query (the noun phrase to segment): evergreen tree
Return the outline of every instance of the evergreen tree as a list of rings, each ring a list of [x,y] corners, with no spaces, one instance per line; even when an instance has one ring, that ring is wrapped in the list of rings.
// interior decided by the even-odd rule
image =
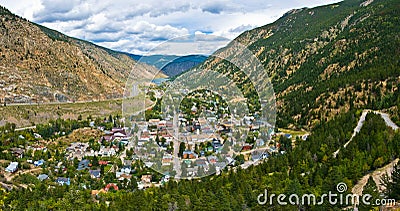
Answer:
[[[373,176],[370,176],[366,185],[364,186],[362,194],[364,195],[369,194],[371,197],[368,202],[369,203],[371,204],[364,204],[363,200],[362,202],[362,197],[360,197],[359,205],[359,209],[360,211],[379,210],[379,208],[378,207],[373,205],[376,201],[376,200],[381,198],[377,187],[375,182],[372,177]]]
[[[386,197],[386,198],[400,200],[400,165],[398,164],[396,164],[393,168],[393,170],[391,174],[391,176],[386,175],[382,178],[382,182],[385,188],[385,192],[384,193]]]

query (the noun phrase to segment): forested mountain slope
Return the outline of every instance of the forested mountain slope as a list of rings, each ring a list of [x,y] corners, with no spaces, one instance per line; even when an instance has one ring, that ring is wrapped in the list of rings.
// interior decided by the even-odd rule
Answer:
[[[390,113],[397,116],[399,101],[400,68],[400,22],[399,18],[400,10],[400,2],[393,0],[378,0],[372,1],[346,0],[340,3],[319,7],[298,9],[290,11],[274,23],[245,32],[235,40],[247,46],[257,57],[264,66],[273,84],[277,98],[278,126],[285,127],[311,127],[323,119],[332,117],[351,108],[389,109]],[[211,57],[203,64],[203,68],[213,69],[228,73],[234,78],[237,71],[230,63]],[[236,82],[240,84],[240,79],[235,78]]]

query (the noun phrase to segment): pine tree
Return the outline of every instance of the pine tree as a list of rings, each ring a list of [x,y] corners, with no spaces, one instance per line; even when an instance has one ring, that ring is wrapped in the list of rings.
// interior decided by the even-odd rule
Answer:
[[[370,203],[369,205],[364,203],[362,200],[362,199],[360,196],[359,206],[360,204],[359,209],[361,211],[366,210],[375,210],[379,208],[373,205],[377,199],[381,199],[380,194],[375,182],[371,176],[370,176],[368,180],[366,185],[364,186],[362,194],[364,195],[369,194],[371,197],[368,202]]]
[[[385,188],[385,192],[384,193],[386,197],[386,198],[400,200],[400,165],[396,164],[393,168],[393,170],[391,174],[391,176],[385,175],[382,179],[382,184],[383,184]]]

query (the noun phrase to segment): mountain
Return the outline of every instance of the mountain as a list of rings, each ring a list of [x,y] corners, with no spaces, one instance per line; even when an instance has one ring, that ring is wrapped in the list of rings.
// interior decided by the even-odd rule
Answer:
[[[150,65],[152,65],[161,70],[162,72],[170,77],[173,77],[180,74],[201,63],[205,61],[207,57],[202,55],[189,55],[185,56],[167,55],[156,55],[144,56],[132,54],[126,54],[135,60]]]
[[[133,54],[126,54],[130,56],[130,57],[137,61],[139,61],[146,64],[154,66],[159,69],[160,69],[167,64],[177,58],[179,58],[179,56],[173,55],[155,55],[145,56]]]
[[[400,80],[400,18],[400,5],[398,1],[392,0],[347,0],[338,3],[314,8],[295,9],[289,12],[275,22],[243,33],[235,41],[243,44],[256,56],[263,65],[266,73],[270,76],[275,92],[277,100],[277,123],[279,127],[310,128],[325,119],[330,119],[339,113],[347,111],[352,108],[384,109],[390,113],[398,115]],[[244,84],[243,77],[235,77],[240,71],[231,64],[216,57],[211,56],[199,67],[203,69],[214,69],[228,74],[237,84]]]
[[[99,100],[121,97],[125,86],[126,79],[137,62],[124,54],[98,46],[86,41],[70,37],[40,25],[33,23],[15,15],[5,8],[0,6],[0,98],[7,103],[45,102],[64,101],[76,101]],[[139,78],[151,78],[157,73],[157,69],[148,65],[140,64],[132,75]]]
[[[185,56],[179,57],[166,64],[166,65],[161,68],[162,72],[171,77],[177,76],[178,75],[200,64],[206,60],[207,58],[206,56],[198,55],[187,55],[189,56]]]

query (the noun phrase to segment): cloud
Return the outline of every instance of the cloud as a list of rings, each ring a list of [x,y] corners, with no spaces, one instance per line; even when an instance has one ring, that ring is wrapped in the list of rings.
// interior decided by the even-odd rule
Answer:
[[[0,0],[0,4],[5,6],[13,12],[32,21],[62,32],[70,36],[88,40],[100,45],[116,50],[142,54],[162,43],[175,37],[191,34],[199,41],[203,41],[204,46],[189,46],[188,41],[175,42],[169,47],[160,48],[160,52],[175,54],[179,47],[183,48],[182,52],[187,52],[191,50],[198,52],[212,52],[215,46],[224,45],[229,41],[220,37],[233,39],[245,30],[271,23],[292,8],[310,7],[329,3],[338,2],[338,0],[289,0],[285,1],[277,0],[271,0],[267,3],[263,0],[208,0],[196,1],[176,0],[172,1],[158,0],[101,0],[72,0],[68,1],[60,0]],[[215,37],[205,36],[206,35],[215,35]]]
[[[204,12],[208,12],[214,14],[220,14],[223,10],[224,12],[225,6],[223,3],[219,2],[214,2],[212,3],[207,4],[203,6],[202,7],[202,11]]]

